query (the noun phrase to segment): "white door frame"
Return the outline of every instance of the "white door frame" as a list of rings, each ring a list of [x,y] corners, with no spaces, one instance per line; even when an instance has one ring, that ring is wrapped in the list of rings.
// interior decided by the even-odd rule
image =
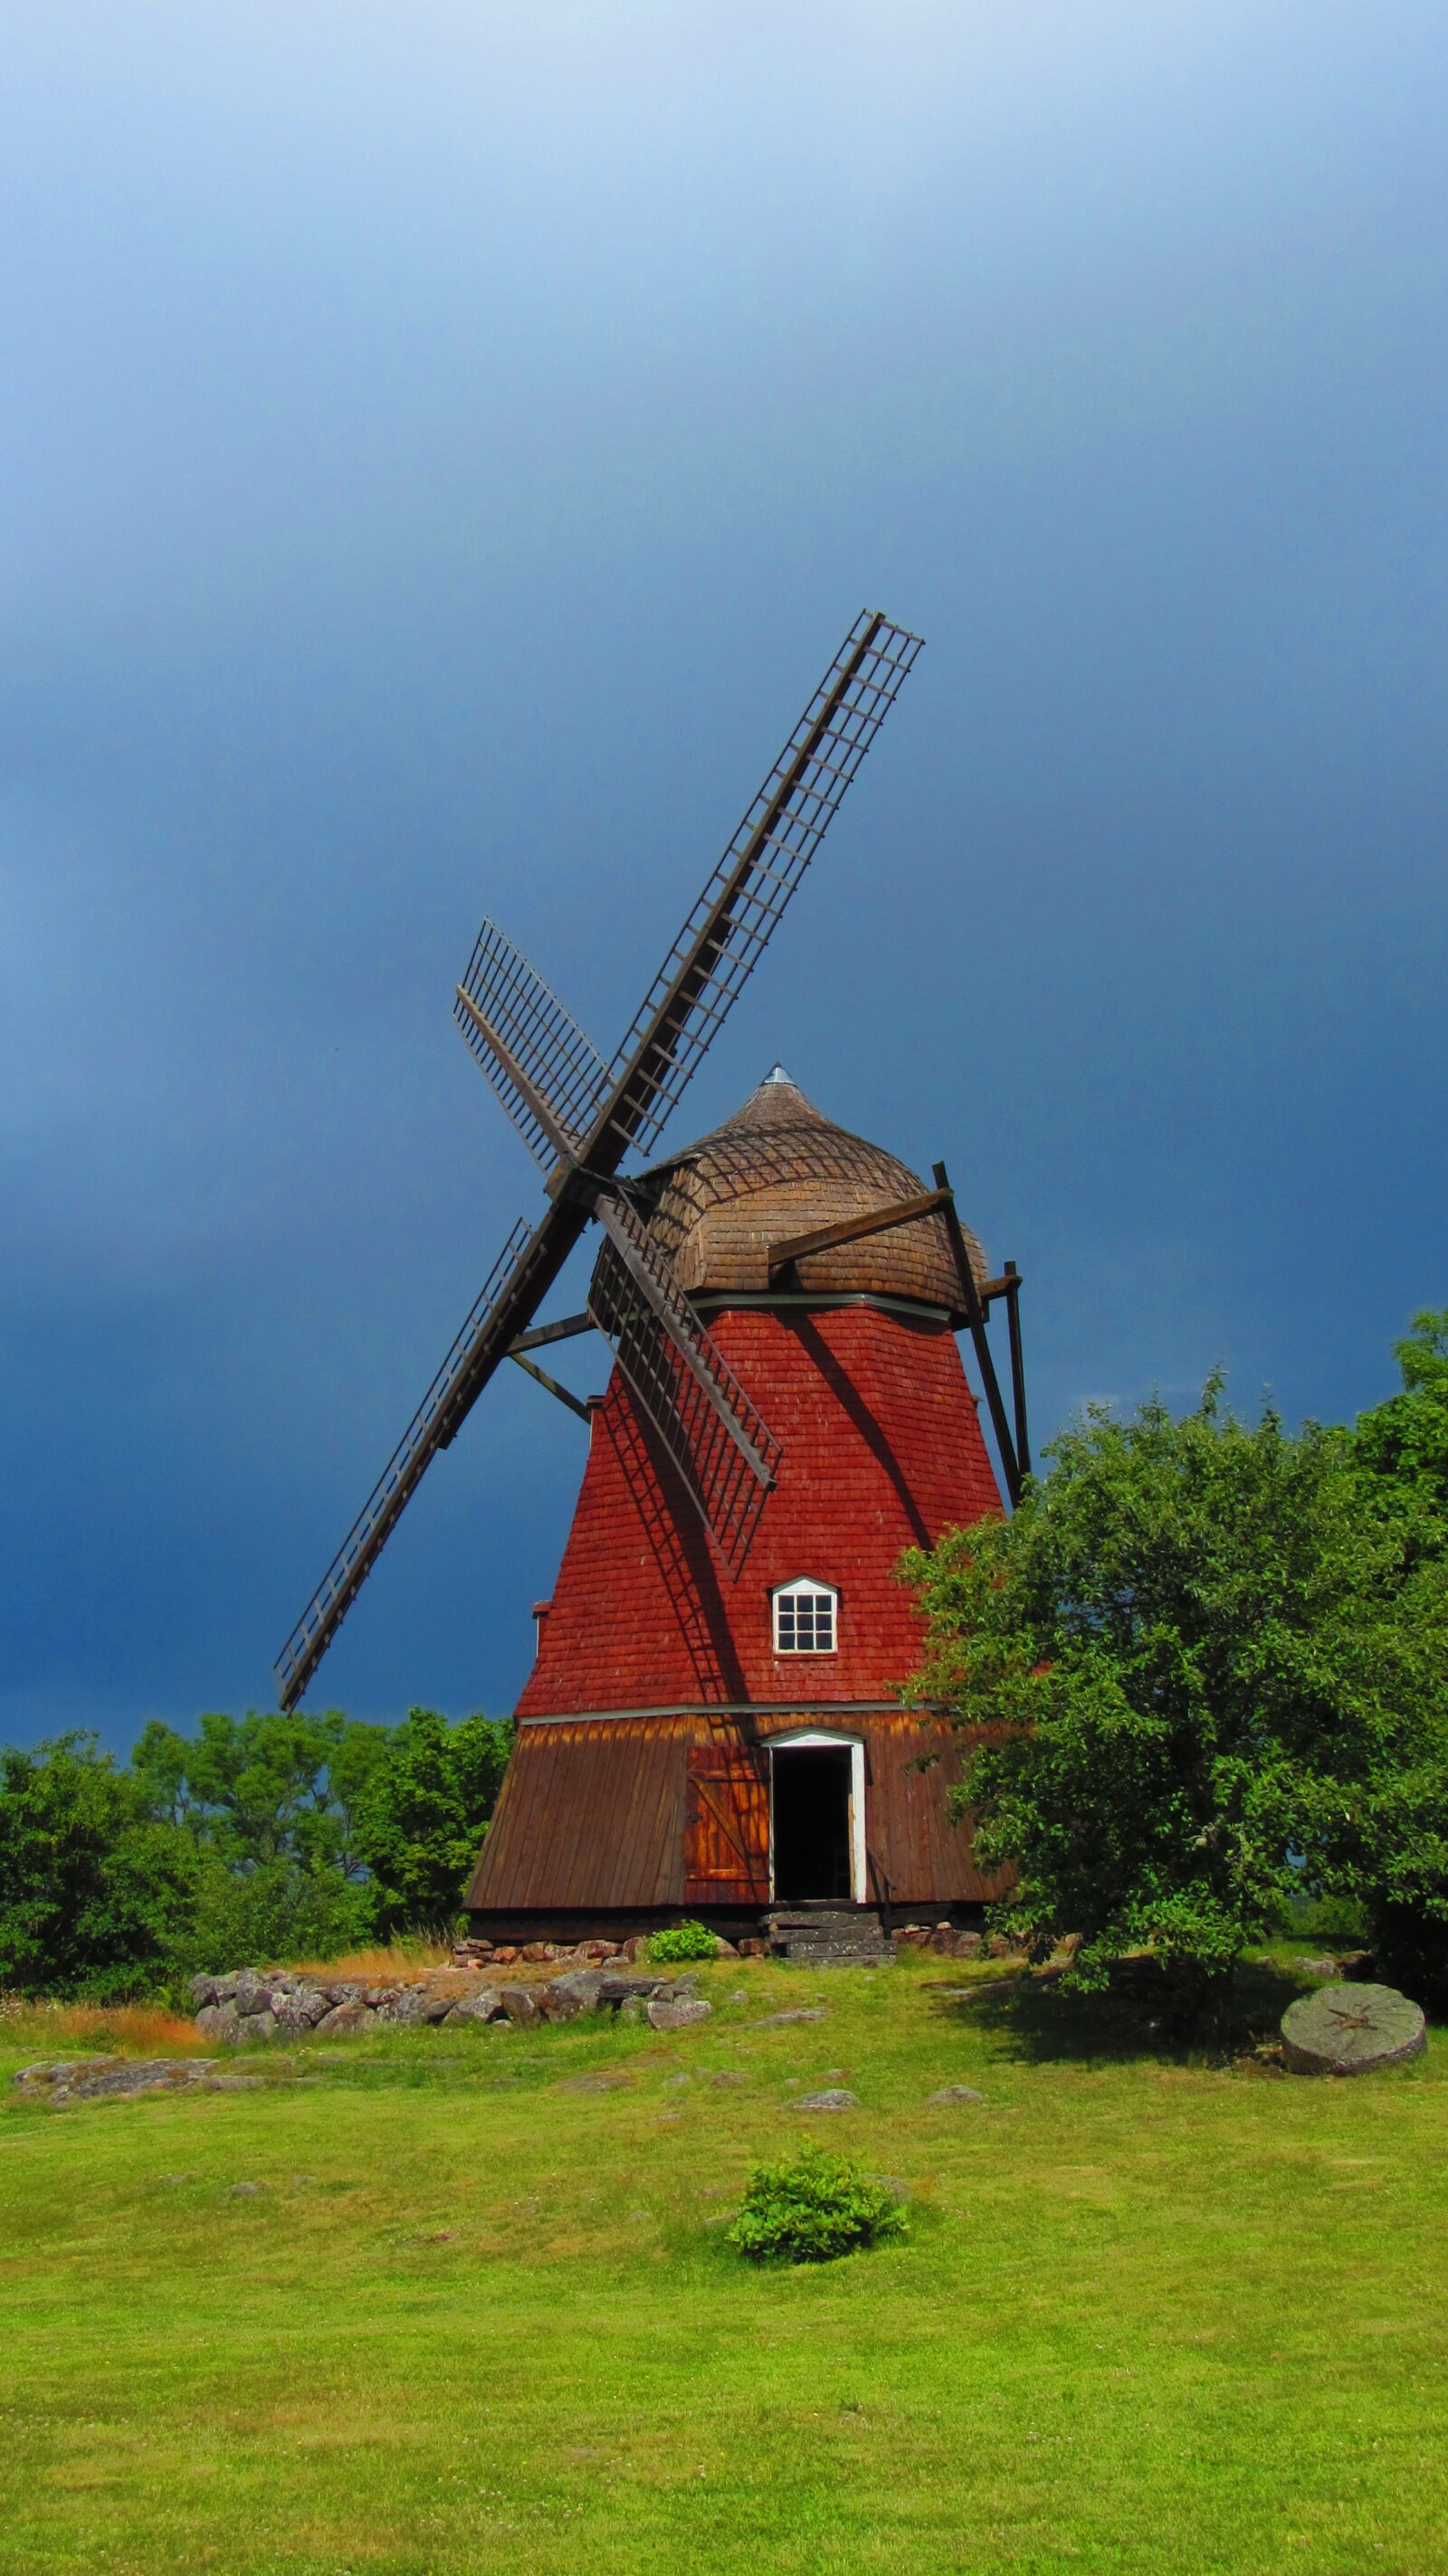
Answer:
[[[867,1896],[867,1875],[865,1813],[865,1748],[862,1736],[825,1729],[804,1727],[768,1737],[767,1742],[770,1754],[769,1881],[771,1902],[775,1901],[774,1799],[773,1758],[775,1751],[817,1748],[848,1749],[851,1754],[850,1820],[852,1901],[863,1904]]]

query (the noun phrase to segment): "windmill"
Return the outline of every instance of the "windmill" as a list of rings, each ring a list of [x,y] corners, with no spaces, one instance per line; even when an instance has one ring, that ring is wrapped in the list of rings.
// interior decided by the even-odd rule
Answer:
[[[626,1156],[648,1154],[761,955],[920,650],[920,639],[869,611],[859,616],[689,913],[611,1064],[605,1063],[540,977],[494,924],[484,921],[453,1009],[464,1038],[544,1173],[548,1205],[539,1223],[516,1225],[406,1431],[277,1660],[281,1707],[290,1711],[302,1696],[433,1456],[450,1444],[501,1362],[512,1358],[581,1411],[528,1354],[590,1324],[602,1332],[728,1576],[737,1574],[779,1465],[780,1444],[700,1319],[641,1209],[639,1185],[621,1174]],[[989,1358],[982,1291],[967,1257],[943,1168],[936,1167],[936,1192],[872,1221],[903,1225],[940,1210],[953,1230],[964,1312],[981,1366],[1009,1488],[1017,1489],[1025,1429],[1018,1382],[1014,1437]],[[587,1228],[596,1222],[605,1238],[584,1315],[537,1327],[534,1317]],[[993,1283],[1009,1299],[1013,1356],[1017,1347],[1014,1288]],[[817,1247],[804,1241],[780,1250],[788,1262]]]

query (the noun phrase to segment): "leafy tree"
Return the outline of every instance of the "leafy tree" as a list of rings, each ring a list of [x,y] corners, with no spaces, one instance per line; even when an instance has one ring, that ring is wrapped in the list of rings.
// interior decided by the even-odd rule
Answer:
[[[155,1721],[143,1731],[131,1764],[153,1814],[185,1825],[235,1870],[274,1869],[279,1865],[355,1879],[365,1874],[356,1839],[358,1809],[387,1740],[387,1730],[330,1711],[321,1716],[251,1712],[241,1720],[217,1712],[202,1716],[194,1739]]]
[[[1394,1345],[1402,1379],[1402,1391],[1359,1417],[1354,1437],[1356,1454],[1367,1476],[1379,1486],[1379,1501],[1392,1511],[1414,1510],[1418,1516],[1417,1543],[1421,1554],[1448,1553],[1448,1310],[1419,1312],[1410,1335]]]
[[[1425,2003],[1448,2007],[1448,1727],[1442,1718],[1442,1675],[1429,1669],[1418,1677],[1418,1722],[1401,1761],[1377,1781],[1360,1820],[1356,1884],[1363,1898],[1381,1973]],[[1448,1310],[1419,1312],[1410,1335],[1394,1347],[1403,1383],[1399,1393],[1359,1417],[1353,1443],[1372,1509],[1407,1530],[1407,1566],[1400,1606],[1403,1627],[1419,1640],[1429,1667],[1442,1630],[1442,1594],[1448,1578]]]
[[[1439,1568],[1416,1566],[1413,1517],[1368,1506],[1352,1435],[1309,1426],[1294,1439],[1270,1410],[1254,1428],[1230,1417],[1214,1377],[1196,1411],[1178,1422],[1155,1400],[1124,1422],[1095,1406],[1049,1449],[1055,1471],[1030,1486],[1012,1520],[982,1524],[904,1560],[928,1616],[927,1656],[907,1695],[950,1705],[971,1736],[966,1779],[956,1801],[974,1810],[978,1858],[1015,1874],[997,1917],[1038,1956],[1066,1933],[1082,1936],[1070,1983],[1098,1987],[1121,1952],[1150,1943],[1203,2010],[1221,1995],[1237,1958],[1293,1893],[1349,1892],[1380,1864],[1416,1764],[1433,1777],[1443,1736],[1448,1608]],[[1403,1816],[1399,1852],[1423,1857],[1413,1816]]]
[[[496,1799],[511,1747],[513,1727],[476,1714],[453,1726],[438,1712],[413,1707],[404,1722],[391,1732],[370,1778],[359,1812],[357,1841],[374,1878],[376,1927],[386,1935],[405,1929],[442,1931],[456,1919]]]
[[[27,1994],[87,1995],[110,2001],[155,1989],[193,1929],[198,1895],[198,1860],[191,1840],[172,1823],[153,1819],[138,1783],[97,1748],[94,1737],[72,1732],[29,1753],[11,1750],[0,1756],[0,1984]]]
[[[230,1867],[204,1842],[197,1847],[198,1876],[195,1915],[188,1932],[184,1960],[184,1973],[219,1973],[238,1966],[334,1957],[370,1938],[372,1930],[372,1891],[368,1883],[345,1879],[333,1870],[303,1867],[283,1859],[242,1871]]]

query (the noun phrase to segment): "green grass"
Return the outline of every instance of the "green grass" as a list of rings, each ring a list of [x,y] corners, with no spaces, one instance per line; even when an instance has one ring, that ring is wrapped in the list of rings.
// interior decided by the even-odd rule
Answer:
[[[975,2576],[1440,2570],[1448,2561],[1447,2046],[1384,2076],[1330,2085],[1151,2054],[1126,2021],[925,1959],[874,1975],[726,1965],[701,1972],[716,2017],[667,2039],[634,2028],[405,2033],[300,2051],[257,2092],[48,2110],[6,2102],[0,2125],[3,2291],[0,2565],[4,2570],[336,2576]],[[724,2230],[750,2164],[812,2134],[909,2186],[909,2240],[823,2268],[761,2273],[728,2251]],[[864,2108],[811,2122],[789,2098],[840,2068]],[[796,2000],[829,2004],[823,2024],[754,2031],[752,2016]],[[937,2112],[924,2097],[945,2082],[978,2084],[986,2107]],[[594,2094],[557,2089],[587,2069],[628,2075],[627,2087]],[[1261,1976],[1255,2009],[1270,2021],[1292,1989]],[[36,2052],[4,2029],[0,2076]]]

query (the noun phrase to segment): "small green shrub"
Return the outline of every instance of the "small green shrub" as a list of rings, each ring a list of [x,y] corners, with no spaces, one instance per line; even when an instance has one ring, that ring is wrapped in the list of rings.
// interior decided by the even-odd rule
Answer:
[[[692,1919],[661,1929],[651,1936],[648,1946],[648,1957],[651,1963],[711,1959],[717,1956],[716,1936],[703,1925]]]
[[[906,2215],[887,2186],[867,2179],[852,2163],[809,2146],[792,2162],[757,2166],[751,2174],[737,2220],[729,2232],[729,2243],[753,2261],[823,2262],[906,2233]]]

